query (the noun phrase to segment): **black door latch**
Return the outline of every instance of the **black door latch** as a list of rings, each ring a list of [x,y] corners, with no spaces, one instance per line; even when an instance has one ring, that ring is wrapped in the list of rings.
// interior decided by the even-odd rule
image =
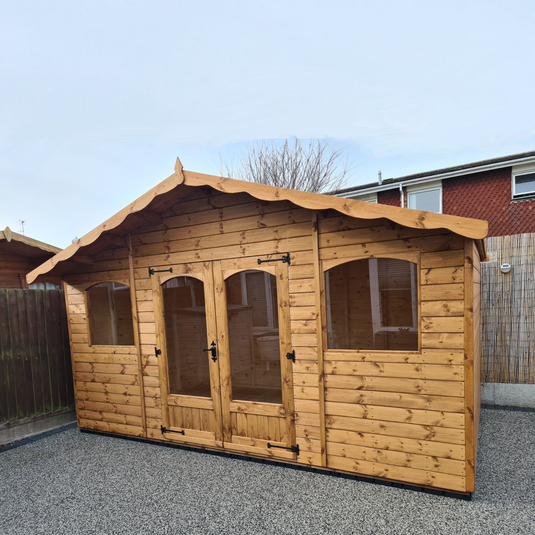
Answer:
[[[212,341],[211,347],[207,349],[204,349],[203,352],[211,352],[211,357],[214,362],[216,362],[217,358],[216,349],[216,345],[214,341]]]

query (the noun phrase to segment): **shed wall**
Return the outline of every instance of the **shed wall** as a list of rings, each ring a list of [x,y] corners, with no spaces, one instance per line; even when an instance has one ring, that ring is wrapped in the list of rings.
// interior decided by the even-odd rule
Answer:
[[[131,251],[124,249],[104,250],[92,266],[82,266],[66,278],[79,426],[161,440],[162,413],[158,361],[154,353],[156,334],[152,288],[147,268],[223,259],[230,268],[234,258],[291,252],[289,271],[291,341],[297,355],[293,370],[296,438],[301,450],[298,462],[372,476],[466,492],[467,486],[465,419],[465,239],[448,231],[399,228],[383,220],[363,221],[328,211],[319,216],[286,201],[263,203],[246,194],[227,195],[201,188],[163,213],[161,221],[148,222],[131,235]],[[419,287],[421,351],[403,352],[324,351],[322,331],[323,272],[333,263],[371,256],[409,255],[419,259]],[[136,346],[89,346],[84,290],[88,283],[129,280],[135,296],[134,311],[140,358]],[[471,404],[478,406],[475,392],[470,391]],[[475,290],[471,298],[474,304],[480,293]],[[476,331],[476,320],[468,338]]]
[[[136,436],[144,436],[141,400],[141,382],[138,364],[138,352],[136,346],[90,346],[85,289],[100,282],[112,281],[129,283],[129,271],[123,269],[102,271],[68,276],[65,285],[71,347],[78,425],[85,428]],[[124,256],[124,251],[116,251],[117,256]],[[99,261],[94,268],[99,269]]]
[[[26,273],[30,272],[35,266],[31,266],[27,260],[27,259],[19,255],[4,254],[0,256],[0,288],[27,288],[26,279],[25,280]]]
[[[327,467],[426,485],[431,485],[464,491],[466,486],[464,399],[463,334],[464,300],[464,238],[446,232],[388,228],[381,224],[365,228],[362,221],[339,216],[320,220],[320,255],[324,268],[335,260],[383,255],[395,257],[417,250],[420,254],[420,309],[421,352],[405,352],[325,351],[325,396]]]

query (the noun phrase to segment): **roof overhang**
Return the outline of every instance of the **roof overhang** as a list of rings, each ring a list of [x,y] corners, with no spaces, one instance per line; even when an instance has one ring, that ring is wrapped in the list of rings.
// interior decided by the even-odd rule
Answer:
[[[128,232],[129,220],[143,215],[143,211],[149,210],[151,214],[156,214],[199,187],[209,187],[224,193],[246,193],[259,200],[266,201],[289,201],[302,208],[317,210],[333,209],[344,215],[361,219],[375,219],[384,218],[402,226],[421,229],[446,229],[465,237],[480,240],[487,236],[488,224],[484,221],[370,203],[337,197],[275,187],[183,170],[181,162],[177,159],[175,173],[116,214],[27,275],[28,284],[32,282],[39,276],[45,273],[53,272],[57,274],[67,272],[60,269],[60,264],[79,258],[84,263],[84,250],[110,234],[109,239]]]
[[[52,254],[54,255],[61,251],[61,249],[40,241],[28,237],[24,235],[13,232],[9,227],[5,227],[4,231],[0,231],[0,243],[2,242],[11,243],[18,246],[18,254],[31,258],[41,257]]]

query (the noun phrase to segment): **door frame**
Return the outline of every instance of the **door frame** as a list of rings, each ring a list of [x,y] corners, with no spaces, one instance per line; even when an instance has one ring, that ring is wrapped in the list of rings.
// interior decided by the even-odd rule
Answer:
[[[152,277],[157,349],[161,351],[158,358],[159,366],[163,428],[167,431],[163,435],[165,439],[205,446],[214,446],[233,451],[296,461],[296,452],[290,449],[296,445],[295,417],[292,361],[284,357],[292,351],[291,338],[288,265],[262,255],[228,260],[218,260],[165,266],[173,271],[169,273],[155,273]],[[252,270],[265,272],[275,276],[277,289],[282,399],[282,404],[276,404],[251,401],[232,400],[231,369],[226,290],[226,280],[234,274]],[[217,361],[209,363],[212,399],[170,394],[162,285],[170,279],[187,276],[203,281],[204,286],[207,335],[207,349],[212,341],[216,341]],[[279,442],[238,436],[232,434],[231,413],[274,417],[284,419],[286,431],[283,441]],[[211,409],[214,413],[216,424],[213,437],[208,438],[205,432],[170,427],[170,401],[175,405],[193,408]],[[259,265],[258,260],[268,261]]]
[[[158,358],[163,425],[162,433],[166,439],[182,442],[222,447],[221,403],[219,369],[219,358],[215,363],[211,360],[209,351],[205,354],[209,364],[211,399],[198,396],[177,395],[170,393],[168,360],[162,287],[164,283],[174,278],[188,276],[203,282],[207,336],[206,349],[210,346],[211,341],[217,340],[217,332],[213,283],[213,267],[211,262],[179,264],[168,267],[173,272],[163,274],[155,273],[152,280],[156,333],[156,349],[160,351]],[[181,428],[175,428],[171,426],[169,410],[170,401],[177,406],[188,408],[212,410],[215,418],[215,427],[212,438],[204,431]]]
[[[288,265],[275,261],[259,264],[258,260],[269,260],[266,254],[265,258],[256,256],[236,259],[229,261],[215,261],[213,269],[218,327],[218,345],[220,352],[226,356],[220,363],[223,435],[224,448],[241,451],[246,447],[248,452],[280,458],[295,459],[295,452],[285,451],[281,448],[291,448],[296,442],[292,361],[285,357],[287,353],[291,353],[291,334]],[[277,283],[277,294],[280,360],[281,372],[282,404],[275,404],[232,399],[231,370],[231,360],[229,344],[226,287],[225,281],[234,274],[252,270],[268,273],[275,276]],[[231,413],[244,413],[281,418],[286,421],[286,434],[282,443],[259,439],[241,440],[237,437],[233,442],[231,419]],[[268,442],[273,444],[277,447],[273,449],[267,446]]]

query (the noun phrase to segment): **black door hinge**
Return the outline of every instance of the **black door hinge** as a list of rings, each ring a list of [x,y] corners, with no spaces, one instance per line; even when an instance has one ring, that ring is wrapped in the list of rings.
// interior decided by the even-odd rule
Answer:
[[[165,272],[173,272],[173,268],[166,269],[160,270],[156,270],[153,268],[150,267],[148,268],[149,276],[151,276],[156,273]]]
[[[290,259],[290,255],[291,254],[287,253],[282,256],[282,258],[264,260],[258,259],[257,260],[258,265],[259,265],[266,262],[281,261],[288,264],[289,265],[291,264]]]
[[[184,430],[178,431],[168,429],[162,425],[161,428],[161,430],[162,434],[171,432],[179,434],[185,435],[185,434]]]
[[[286,358],[289,360],[291,360],[295,363],[296,362],[295,357],[296,359],[295,350],[291,350],[293,351],[286,354]]]
[[[155,347],[155,355],[157,359],[160,354],[161,356],[161,349],[159,349]]]
[[[294,453],[296,453],[296,455],[299,455],[300,452],[299,445],[287,447],[275,445],[269,443],[267,444],[268,448],[276,448],[288,450]]]

